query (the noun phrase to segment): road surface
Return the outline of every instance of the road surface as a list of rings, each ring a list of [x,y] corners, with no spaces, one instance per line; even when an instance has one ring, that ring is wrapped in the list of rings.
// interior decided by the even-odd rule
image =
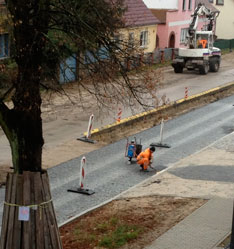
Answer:
[[[98,150],[91,152],[86,155],[87,163],[86,184],[86,188],[96,191],[94,195],[88,196],[67,192],[70,187],[78,187],[79,181],[79,166],[81,157],[76,158],[53,168],[49,169],[49,173],[53,200],[59,224],[63,223],[70,218],[106,201],[156,173],[154,171],[148,172],[141,172],[136,164],[128,165],[124,156],[126,140],[124,139]],[[166,122],[164,128],[164,142],[172,147],[168,149],[162,148],[156,150],[154,166],[159,170],[168,168],[179,160],[200,150],[234,130],[234,96],[232,96],[195,110]],[[156,126],[152,128],[135,135],[138,140],[141,139],[144,149],[152,142],[159,142],[160,126]],[[0,220],[2,215],[4,195],[5,188],[0,188]]]
[[[118,105],[109,116],[99,113],[93,108],[85,112],[77,107],[72,105],[66,97],[66,103],[57,101],[52,107],[43,106],[43,133],[45,141],[45,145],[44,148],[49,149],[59,146],[68,141],[78,137],[86,131],[88,126],[89,116],[94,112],[94,119],[93,128],[99,128],[103,126],[114,122],[117,116],[118,110]],[[234,79],[234,70],[233,66],[234,62],[234,52],[222,56],[221,68],[218,73],[209,73],[206,75],[201,75],[197,72],[184,70],[184,74],[175,74],[172,67],[165,68],[164,77],[162,84],[162,88],[158,91],[158,96],[166,95],[166,96],[171,102],[185,97],[185,87],[188,87],[188,96],[202,92],[207,90],[233,81]],[[0,165],[11,165],[11,156],[9,144],[6,138],[0,129]],[[126,108],[122,108],[122,118],[124,118],[132,115],[131,110]],[[136,112],[142,112],[142,108],[138,108]],[[47,110],[53,110],[47,114]]]

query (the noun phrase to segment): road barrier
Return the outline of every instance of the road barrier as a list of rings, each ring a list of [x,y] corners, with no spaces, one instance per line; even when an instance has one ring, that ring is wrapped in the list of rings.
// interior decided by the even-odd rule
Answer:
[[[161,147],[166,148],[170,148],[170,146],[166,144],[163,144],[163,133],[164,125],[164,121],[163,117],[161,121],[160,134],[160,142],[158,143],[151,143],[150,146]]]
[[[92,137],[96,140],[110,143],[118,140],[124,137],[128,137],[142,130],[147,129],[160,124],[162,117],[173,117],[182,113],[189,111],[194,108],[194,105],[204,105],[217,100],[233,94],[234,92],[234,81],[225,85],[211,89],[195,95],[190,96],[186,99],[184,98],[156,108],[121,120],[121,122],[111,124],[91,131]]]
[[[87,189],[84,188],[85,178],[85,172],[86,162],[86,158],[84,157],[82,157],[80,167],[80,176],[79,187],[77,188],[73,188],[66,190],[69,192],[73,192],[87,195],[91,195],[95,193],[93,190]]]
[[[85,175],[85,171],[86,159],[84,156],[81,160],[80,175],[80,182],[79,187],[80,189],[84,189]]]
[[[91,136],[92,127],[94,118],[94,115],[92,114],[89,119],[89,121],[87,131],[85,134],[86,135],[82,137],[77,139],[78,140],[85,142],[94,143],[96,142],[90,138]]]
[[[184,98],[187,99],[188,97],[188,87],[185,87],[185,94]]]
[[[117,117],[117,122],[120,122],[121,120],[122,113],[122,109],[123,108],[119,107]]]
[[[94,118],[94,115],[92,114],[89,119],[89,121],[87,131],[86,138],[89,139],[91,135],[92,126]]]

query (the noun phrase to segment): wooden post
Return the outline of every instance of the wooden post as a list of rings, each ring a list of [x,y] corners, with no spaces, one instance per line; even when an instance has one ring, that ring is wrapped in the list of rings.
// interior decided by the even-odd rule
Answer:
[[[49,180],[46,172],[41,173],[39,172],[25,172],[21,175],[13,173],[9,173],[7,177],[5,201],[0,242],[0,249],[48,249],[46,248],[55,249],[62,249],[62,246],[52,201],[49,186]],[[28,219],[24,220],[20,218],[19,213],[22,207],[26,207],[26,212],[28,209]]]

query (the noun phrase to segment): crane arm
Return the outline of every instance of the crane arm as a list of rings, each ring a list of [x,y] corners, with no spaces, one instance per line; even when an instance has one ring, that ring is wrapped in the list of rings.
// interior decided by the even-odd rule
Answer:
[[[213,12],[204,5],[200,3],[199,3],[195,10],[193,16],[192,14],[192,18],[191,23],[190,23],[188,32],[190,36],[193,36],[197,28],[198,22],[199,17],[202,16],[206,16],[210,22],[208,26],[208,30],[212,30],[213,28],[213,23],[214,21],[217,17],[216,12]]]

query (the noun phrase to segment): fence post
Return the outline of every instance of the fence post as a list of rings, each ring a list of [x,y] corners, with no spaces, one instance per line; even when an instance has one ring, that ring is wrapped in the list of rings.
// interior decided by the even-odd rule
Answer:
[[[164,63],[164,50],[159,51],[161,52],[161,56],[160,61],[162,63]]]
[[[175,52],[173,47],[172,49],[171,60],[173,60],[175,56]]]

